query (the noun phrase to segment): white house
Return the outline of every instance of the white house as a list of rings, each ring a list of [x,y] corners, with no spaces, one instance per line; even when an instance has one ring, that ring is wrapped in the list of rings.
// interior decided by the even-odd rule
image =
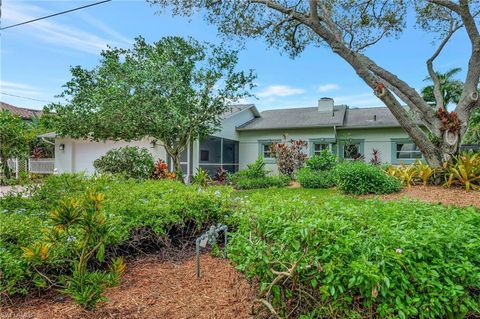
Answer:
[[[233,173],[262,156],[273,171],[276,169],[275,160],[270,157],[269,148],[272,141],[282,140],[285,135],[290,139],[300,139],[308,142],[308,154],[314,154],[325,148],[335,153],[341,158],[353,157],[363,155],[366,161],[370,160],[373,149],[379,149],[382,162],[388,163],[411,162],[422,156],[416,145],[411,142],[409,138],[388,109],[384,107],[368,108],[350,108],[345,105],[335,105],[332,98],[322,98],[315,107],[267,110],[260,113],[253,104],[236,105],[223,115],[221,128],[218,132],[201,141],[193,141],[181,157],[182,169],[187,176],[193,175],[197,168],[203,168],[212,174],[221,167]],[[93,161],[106,153],[108,150],[128,145],[146,147],[156,159],[161,158],[172,164],[161,143],[155,143],[151,138],[130,142],[97,142],[55,137],[55,165],[57,172],[94,172]],[[52,132],[43,137],[54,137]]]

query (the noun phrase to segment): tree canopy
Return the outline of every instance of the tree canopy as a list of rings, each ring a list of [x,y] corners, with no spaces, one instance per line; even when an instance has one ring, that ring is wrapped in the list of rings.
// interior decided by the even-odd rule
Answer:
[[[374,91],[376,95],[390,110],[402,127],[419,147],[427,161],[433,166],[440,166],[445,159],[451,159],[458,151],[460,141],[467,127],[468,120],[474,109],[479,106],[478,86],[480,74],[480,36],[477,24],[480,12],[480,0],[427,0],[411,1],[373,0],[365,1],[343,0],[312,0],[308,1],[288,0],[255,0],[233,1],[189,0],[146,0],[160,9],[171,8],[175,14],[188,15],[198,12],[205,13],[206,20],[217,25],[221,33],[228,36],[235,35],[241,37],[263,37],[269,45],[288,52],[294,58],[310,45],[328,47],[353,68],[358,76]],[[435,107],[431,107],[414,88],[396,74],[381,66],[366,54],[366,49],[379,43],[386,38],[399,36],[407,29],[407,16],[411,13],[416,13],[417,26],[432,35],[438,44],[426,62],[426,68],[434,84]],[[444,109],[445,103],[440,90],[440,81],[434,68],[434,63],[454,34],[460,30],[464,31],[470,43],[468,65],[463,90],[454,111],[461,124],[458,130],[452,131],[445,128],[437,110]],[[422,128],[404,105],[410,109],[423,124]]]
[[[451,104],[456,104],[459,102],[460,98],[463,88],[463,82],[454,78],[454,76],[461,72],[461,68],[454,68],[444,73],[436,72],[436,76],[439,80],[440,86],[439,88],[444,102],[444,108]],[[424,100],[435,105],[434,84],[426,86],[422,89],[421,93]],[[432,81],[432,79],[430,76],[425,79],[425,81]]]
[[[8,165],[8,159],[23,158],[28,157],[29,149],[29,143],[32,139],[34,135],[25,121],[18,116],[13,114],[7,110],[2,110],[0,113],[0,169],[5,177],[7,179],[11,178],[11,171]]]
[[[180,169],[179,156],[191,140],[211,134],[218,129],[220,122],[220,115],[229,109],[229,104],[249,95],[249,91],[253,86],[254,72],[236,71],[237,52],[213,45],[179,37],[166,37],[152,44],[148,44],[143,38],[138,37],[132,49],[111,48],[102,52],[99,66],[89,70],[78,66],[71,68],[72,79],[65,84],[61,97],[67,100],[67,104],[51,104],[46,109],[55,112],[55,126],[57,134],[74,138],[86,138],[96,140],[127,140],[139,139],[147,136],[159,140],[173,160],[176,170]]]

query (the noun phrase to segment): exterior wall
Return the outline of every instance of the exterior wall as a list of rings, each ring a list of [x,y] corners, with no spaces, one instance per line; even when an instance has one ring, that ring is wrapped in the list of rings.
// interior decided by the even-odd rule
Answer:
[[[408,134],[401,128],[376,128],[370,129],[354,129],[342,130],[344,129],[337,130],[337,137],[339,140],[351,138],[353,140],[363,140],[363,149],[366,163],[367,162],[371,161],[373,148],[380,150],[380,159],[382,163],[396,163],[396,159],[391,157],[396,155],[392,148],[392,139],[409,139]]]
[[[288,140],[292,139],[308,141],[311,139],[330,139],[335,138],[335,132],[332,126],[327,128],[300,129],[282,130],[270,130],[248,131],[239,131],[240,142],[239,147],[239,163],[240,169],[245,168],[247,164],[254,162],[261,154],[260,149],[260,142],[264,141],[283,140],[283,136],[286,132],[288,134],[287,138]],[[271,170],[274,173],[278,172],[276,164],[272,163],[267,163],[267,169]]]
[[[325,143],[332,143],[336,140],[338,142],[333,145],[332,151],[339,155],[343,154],[342,149],[343,140],[350,139],[353,141],[361,142],[361,149],[367,162],[371,161],[373,148],[379,149],[382,163],[396,163],[396,160],[391,157],[396,155],[392,149],[394,140],[399,139],[409,139],[408,135],[400,128],[384,128],[362,129],[337,129],[336,137],[334,128],[320,128],[316,129],[276,130],[243,131],[239,131],[240,143],[240,161],[240,169],[245,168],[247,164],[254,162],[261,154],[260,143],[264,141],[283,140],[283,134],[288,133],[287,139],[300,139],[309,142],[308,150],[308,154],[311,155],[312,141],[325,141]],[[267,167],[274,173],[278,172],[277,168],[275,164],[267,161]]]
[[[215,136],[225,138],[238,141],[239,139],[239,133],[236,129],[237,127],[242,125],[252,120],[254,116],[251,109],[246,109],[222,120],[222,125],[221,130],[211,135]]]
[[[93,166],[93,162],[104,154],[109,150],[116,148],[127,146],[135,146],[147,148],[156,160],[160,158],[166,161],[166,153],[163,146],[157,144],[153,149],[149,139],[145,139],[138,141],[133,141],[129,142],[121,141],[116,142],[112,141],[100,142],[94,142],[86,140],[75,140],[67,138],[63,139],[57,138],[55,141],[55,168],[58,173],[69,173],[84,172],[88,174],[93,174],[95,171]],[[60,144],[64,144],[64,150],[60,150]]]

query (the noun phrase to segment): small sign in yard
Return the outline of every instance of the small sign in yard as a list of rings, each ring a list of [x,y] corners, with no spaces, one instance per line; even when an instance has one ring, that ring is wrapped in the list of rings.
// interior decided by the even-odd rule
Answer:
[[[224,255],[226,258],[226,252],[227,238],[228,226],[221,224],[216,225],[218,226],[212,226],[204,233],[196,239],[196,269],[197,279],[201,278],[200,277],[200,248],[205,248],[209,244],[212,246],[216,244],[219,237],[222,231],[224,234]]]

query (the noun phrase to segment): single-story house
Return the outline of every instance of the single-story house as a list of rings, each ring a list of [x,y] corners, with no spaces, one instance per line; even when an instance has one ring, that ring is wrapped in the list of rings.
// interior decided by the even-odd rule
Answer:
[[[345,105],[335,105],[332,98],[321,98],[315,107],[283,109],[275,109],[259,112],[254,104],[235,105],[222,116],[222,124],[220,130],[202,141],[196,140],[192,142],[184,153],[181,160],[182,169],[187,176],[193,175],[198,168],[203,168],[212,174],[221,167],[232,173],[255,161],[259,156],[263,157],[270,169],[276,171],[275,159],[271,158],[269,150],[272,141],[287,139],[300,139],[308,142],[308,147],[305,151],[312,155],[324,149],[329,149],[341,158],[348,159],[363,156],[367,162],[371,160],[373,149],[379,150],[381,162],[397,164],[401,162],[408,163],[422,157],[420,150],[410,139],[389,110],[385,107],[363,108],[350,108]],[[106,141],[102,142],[56,137],[55,142],[55,167],[58,172],[94,172],[93,162],[111,149],[129,145],[147,148],[156,159],[163,159],[172,165],[161,143],[147,137],[139,141],[127,142]],[[51,132],[43,137],[55,137]]]

